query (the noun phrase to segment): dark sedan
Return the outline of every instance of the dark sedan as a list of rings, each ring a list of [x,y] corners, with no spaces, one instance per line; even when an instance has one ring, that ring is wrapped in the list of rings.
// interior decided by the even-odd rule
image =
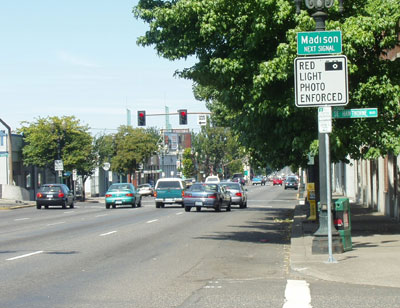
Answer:
[[[298,190],[298,185],[299,187],[298,181],[296,177],[289,177],[285,180],[284,187],[285,189],[292,188],[296,190]]]
[[[65,209],[68,206],[73,209],[74,205],[74,195],[65,184],[43,184],[40,188],[36,196],[36,205],[37,209],[41,209],[43,205],[46,209],[50,206],[60,206]]]
[[[231,210],[231,204],[232,200],[230,195],[223,185],[215,183],[194,183],[190,188],[186,190],[184,195],[183,202],[186,212],[190,211],[192,207],[196,207],[196,211],[201,211],[201,208],[212,208],[216,210],[214,211],[220,212],[222,208],[226,208],[226,212]]]

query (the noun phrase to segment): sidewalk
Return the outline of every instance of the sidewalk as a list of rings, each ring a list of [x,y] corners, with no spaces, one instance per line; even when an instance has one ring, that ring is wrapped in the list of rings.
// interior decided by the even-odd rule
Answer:
[[[307,205],[297,205],[295,209],[291,243],[291,269],[302,275],[330,281],[400,288],[400,224],[388,217],[356,204],[351,204],[352,240],[353,250],[333,255],[337,263],[327,263],[329,254],[315,255],[311,254],[312,249],[313,233],[318,227],[317,223],[308,222],[306,218]]]

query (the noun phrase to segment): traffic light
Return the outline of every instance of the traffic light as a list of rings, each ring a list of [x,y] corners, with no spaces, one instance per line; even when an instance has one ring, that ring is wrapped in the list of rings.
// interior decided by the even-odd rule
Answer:
[[[144,111],[138,111],[137,115],[138,119],[138,126],[146,126],[146,112]]]
[[[179,124],[182,125],[187,125],[187,110],[185,109],[180,109],[182,110],[178,110],[179,118]]]

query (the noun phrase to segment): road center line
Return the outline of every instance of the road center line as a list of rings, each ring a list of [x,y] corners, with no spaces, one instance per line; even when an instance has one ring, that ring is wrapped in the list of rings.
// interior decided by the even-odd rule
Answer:
[[[176,215],[181,215],[185,212],[178,212],[180,213],[176,213]]]
[[[306,281],[302,280],[288,280],[287,283],[285,293],[285,302],[283,308],[312,308],[311,303],[311,296],[310,292],[309,285]]]
[[[28,220],[31,218],[20,218],[18,219],[13,220],[15,221],[19,221]]]
[[[101,234],[99,235],[101,236],[105,236],[118,232],[116,231],[112,231],[107,233]]]
[[[153,220],[148,221],[145,223],[151,223],[159,221],[157,220],[159,219],[155,219]]]
[[[108,216],[108,214],[101,214],[99,215],[94,216],[96,217],[101,217]]]
[[[28,257],[34,255],[43,253],[45,251],[38,251],[34,252],[27,254],[11,258],[5,260],[7,261],[11,261],[26,257]]]

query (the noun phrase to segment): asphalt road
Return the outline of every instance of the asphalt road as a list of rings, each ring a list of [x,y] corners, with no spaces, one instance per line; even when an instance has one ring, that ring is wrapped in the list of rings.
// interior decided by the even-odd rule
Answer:
[[[247,210],[234,207],[231,212],[215,212],[211,210],[186,213],[183,208],[176,206],[156,209],[152,197],[143,198],[143,208],[121,208],[106,210],[103,204],[89,203],[77,203],[75,209],[41,209],[29,208],[0,212],[0,307],[12,308],[17,307],[148,307],[153,308],[186,307],[285,307],[331,307],[330,300],[341,300],[345,294],[347,301],[340,307],[400,307],[400,299],[397,306],[393,306],[397,298],[398,290],[360,286],[346,286],[296,277],[289,271],[290,235],[290,221],[296,201],[296,192],[270,186],[249,186],[249,198]],[[387,306],[371,305],[372,297]],[[290,301],[291,292],[302,300]],[[332,286],[343,291],[340,295],[333,291]],[[311,292],[310,299],[305,295]]]

